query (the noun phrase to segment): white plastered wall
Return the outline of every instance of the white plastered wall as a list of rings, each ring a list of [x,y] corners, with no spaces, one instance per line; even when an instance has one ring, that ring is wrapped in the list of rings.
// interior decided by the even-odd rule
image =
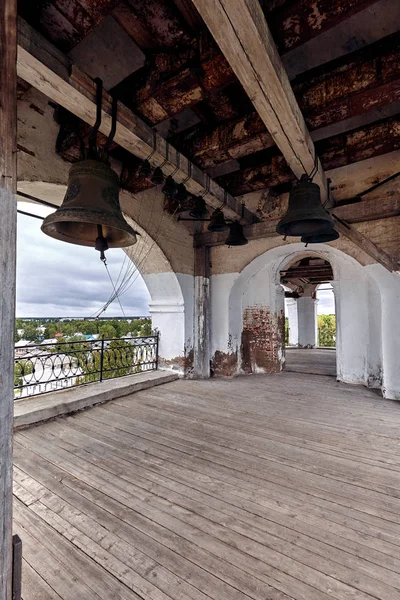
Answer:
[[[250,305],[268,307],[272,314],[278,315],[283,307],[283,291],[279,283],[279,272],[294,260],[311,255],[321,257],[330,262],[334,273],[333,285],[335,298],[337,321],[337,377],[339,381],[381,388],[386,398],[400,399],[400,320],[398,308],[400,304],[400,277],[396,274],[392,274],[379,265],[362,266],[357,260],[334,247],[324,244],[314,246],[312,251],[304,251],[304,245],[296,243],[276,247],[253,259],[240,273],[214,274],[211,279],[212,327],[212,357],[217,352],[234,352],[238,358],[235,374],[241,373],[241,349],[243,325],[243,310]],[[282,352],[281,363],[283,367],[284,357]]]

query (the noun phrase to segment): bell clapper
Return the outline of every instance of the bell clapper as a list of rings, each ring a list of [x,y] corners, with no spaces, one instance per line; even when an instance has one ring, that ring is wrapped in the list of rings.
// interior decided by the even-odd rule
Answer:
[[[104,253],[109,247],[106,239],[103,235],[102,225],[97,225],[98,237],[96,238],[95,245],[95,249],[100,252],[100,259],[106,266],[106,258]]]

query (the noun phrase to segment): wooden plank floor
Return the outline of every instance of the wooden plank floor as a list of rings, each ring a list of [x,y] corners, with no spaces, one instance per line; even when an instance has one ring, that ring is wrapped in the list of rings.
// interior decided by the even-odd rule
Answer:
[[[317,348],[310,349],[294,348],[286,348],[285,354],[286,354],[285,370],[293,372],[314,374],[319,375],[336,376],[336,353],[335,349]]]
[[[249,599],[262,600],[400,600],[400,403],[383,400],[373,391],[337,383],[333,378],[285,372],[280,375],[204,381],[177,381],[15,434],[15,530],[23,540],[23,600],[236,600]]]

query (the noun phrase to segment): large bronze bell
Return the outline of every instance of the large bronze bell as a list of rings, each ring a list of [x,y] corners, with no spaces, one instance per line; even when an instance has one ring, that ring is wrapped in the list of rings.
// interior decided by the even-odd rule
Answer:
[[[248,239],[244,236],[243,227],[238,221],[235,221],[230,224],[229,229],[229,234],[227,239],[224,245],[231,246],[242,246],[248,244]]]
[[[70,170],[67,191],[62,204],[56,211],[45,218],[41,228],[44,233],[56,239],[79,245],[94,247],[99,245],[98,237],[104,237],[106,244],[108,248],[126,247],[135,244],[137,240],[136,233],[123,217],[119,202],[119,183],[117,174],[112,170],[108,163],[100,160],[90,159],[75,163]]]
[[[321,243],[325,243],[330,242],[336,240],[340,237],[338,232],[334,229],[332,229],[327,231],[309,236],[302,236],[301,241],[307,245],[310,244]]]
[[[319,186],[311,181],[305,174],[298,183],[294,186],[290,192],[288,209],[285,215],[279,222],[276,229],[279,234],[286,236],[308,236],[323,233],[333,228],[334,224],[332,218],[322,205]]]

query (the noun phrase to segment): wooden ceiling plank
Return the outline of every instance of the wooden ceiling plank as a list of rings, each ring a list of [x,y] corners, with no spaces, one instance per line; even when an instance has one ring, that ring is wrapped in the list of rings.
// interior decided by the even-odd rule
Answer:
[[[72,77],[63,60],[54,70],[54,65],[60,53],[47,42],[40,43],[41,36],[35,32],[25,23],[18,26],[23,32],[18,41],[17,73],[22,79],[90,125],[94,124],[96,111],[94,82],[74,65],[72,68]],[[173,174],[177,182],[187,180],[186,185],[189,192],[196,195],[202,194],[209,205],[216,208],[224,204],[224,213],[232,218],[242,218],[246,222],[255,222],[258,218],[247,209],[243,208],[239,200],[226,193],[219,185],[209,179],[201,170],[194,166],[189,179],[189,161],[169,145],[137,116],[119,102],[117,127],[114,140],[119,145],[141,159],[147,158],[152,151],[155,142],[156,151],[151,161],[154,166],[164,164],[163,169],[166,174]],[[100,131],[107,136],[111,127],[111,97],[105,92],[103,96],[103,110]]]
[[[336,168],[345,166],[397,150],[400,143],[400,114],[396,115],[356,129],[316,142],[316,146],[322,166],[328,171]],[[231,191],[235,196],[292,181],[293,177],[282,156],[271,150],[270,156],[258,165],[248,167],[218,179],[219,183]]]
[[[313,180],[321,187],[322,198],[326,199],[327,191],[326,178],[321,165],[315,155],[314,146],[267,24],[258,0],[193,0],[196,7],[203,18],[264,123],[275,142],[280,149],[290,168],[298,179],[305,173],[311,173],[317,164],[317,172]]]

